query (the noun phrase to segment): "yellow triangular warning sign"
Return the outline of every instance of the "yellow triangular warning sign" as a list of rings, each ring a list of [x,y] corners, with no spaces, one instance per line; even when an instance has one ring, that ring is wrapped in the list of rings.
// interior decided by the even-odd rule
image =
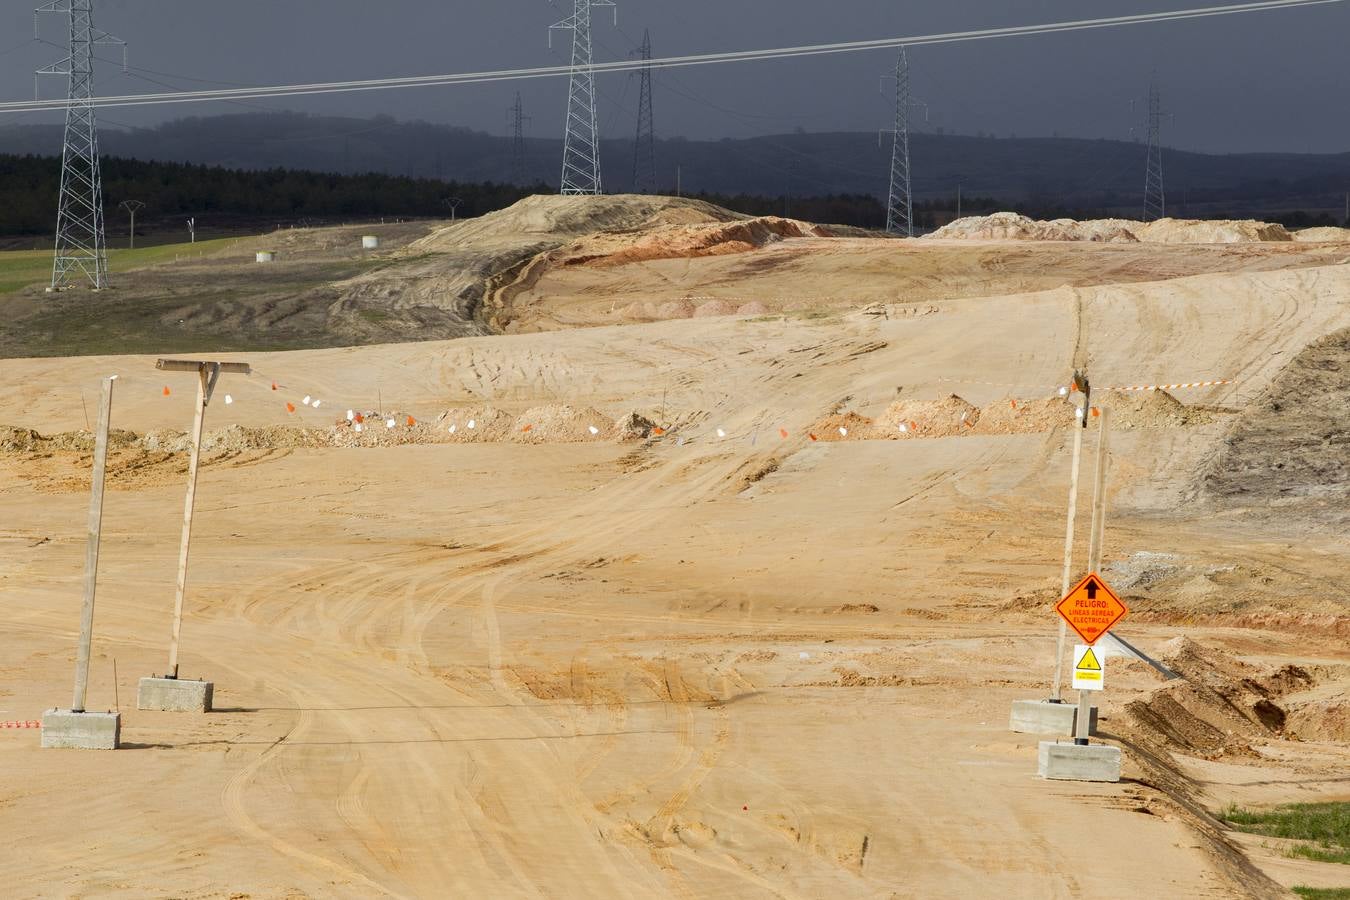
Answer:
[[[1082,657],[1081,657],[1076,666],[1077,670],[1092,671],[1101,671],[1101,666],[1096,657],[1092,648],[1090,646]]]

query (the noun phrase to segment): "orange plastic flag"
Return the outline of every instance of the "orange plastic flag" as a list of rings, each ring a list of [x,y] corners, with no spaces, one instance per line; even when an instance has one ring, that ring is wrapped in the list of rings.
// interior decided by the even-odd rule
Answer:
[[[781,438],[786,439],[789,435],[788,430],[780,428],[779,432]]]
[[[818,440],[817,436],[813,433],[808,433],[810,440],[814,442]]]
[[[170,396],[170,389],[167,385],[163,389],[163,396]]]
[[[1100,417],[1100,409],[1096,407],[1092,407],[1091,413],[1093,417]]]
[[[532,428],[532,424],[527,424],[522,428],[522,432],[529,432]]]
[[[665,434],[665,429],[659,427],[655,427],[651,433],[656,436],[661,436]]]
[[[296,410],[295,406],[292,403],[288,402],[286,404],[286,408],[288,412],[293,414]]]
[[[411,416],[407,416],[406,423],[408,427],[412,427],[416,425],[416,420]]]
[[[274,391],[278,391],[278,386],[277,384],[274,380],[271,384],[271,390]]]
[[[1015,400],[1010,399],[1010,407],[1015,410],[1017,409],[1017,405]]]
[[[354,421],[359,424],[364,422],[364,415],[357,413],[354,418]]]

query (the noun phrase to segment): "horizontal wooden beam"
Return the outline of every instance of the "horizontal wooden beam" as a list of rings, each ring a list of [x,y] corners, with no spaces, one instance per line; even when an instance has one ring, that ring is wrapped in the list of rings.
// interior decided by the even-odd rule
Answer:
[[[217,364],[211,361],[159,359],[156,364],[157,370],[176,372],[200,372],[204,366]],[[221,373],[240,374],[251,375],[251,366],[245,363],[222,362],[218,363]]]

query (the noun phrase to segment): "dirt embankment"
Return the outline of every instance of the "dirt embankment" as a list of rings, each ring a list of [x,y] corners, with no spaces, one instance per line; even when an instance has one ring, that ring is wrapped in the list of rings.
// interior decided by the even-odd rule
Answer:
[[[937,400],[896,400],[874,419],[851,412],[833,414],[816,421],[810,432],[819,440],[899,440],[974,435],[997,435],[1043,433],[1075,423],[1075,406],[1064,397],[1018,401],[1014,400],[999,401],[982,408],[977,407],[956,395]],[[1103,406],[1109,406],[1113,428],[1137,428],[1186,427],[1210,423],[1217,414],[1211,410],[1187,406],[1165,391],[1107,393],[1099,395]]]
[[[1254,220],[1189,220],[1166,218],[1150,222],[1116,219],[1078,221],[1070,219],[1039,221],[1012,212],[998,212],[991,215],[958,219],[927,236],[933,239],[1058,241],[1081,241],[1127,243],[1139,242],[1172,244],[1211,243],[1287,242],[1295,239],[1283,226]]]
[[[578,266],[605,268],[666,259],[689,259],[751,252],[792,237],[833,237],[833,229],[797,220],[771,217],[652,224],[637,228],[597,231],[537,255],[488,282],[484,305],[486,319],[495,330],[507,330],[517,315],[515,299],[534,288],[544,276],[555,269]],[[763,303],[735,303],[709,298],[686,297],[663,302],[633,301],[620,312],[627,321],[651,321],[736,314],[747,315],[763,314]]]
[[[520,289],[518,285],[536,280],[550,253],[580,238],[602,232],[633,234],[651,229],[686,228],[736,222],[743,216],[701,201],[678,198],[623,195],[608,195],[592,197],[537,195],[522,200],[508,208],[440,228],[400,250],[384,268],[334,285],[334,311],[344,315],[354,329],[385,328],[389,319],[406,320],[408,328],[425,327],[429,322],[458,323],[455,334],[446,335],[440,327],[427,337],[458,336],[489,333],[498,327],[493,311]]]
[[[1313,516],[1332,525],[1350,525],[1346,501],[1350,499],[1350,429],[1346,423],[1346,409],[1350,407],[1350,328],[1329,335],[1300,352],[1257,399],[1240,416],[1210,467],[1204,472],[1199,488],[1205,497],[1224,507],[1255,507],[1292,512],[1303,518]]]

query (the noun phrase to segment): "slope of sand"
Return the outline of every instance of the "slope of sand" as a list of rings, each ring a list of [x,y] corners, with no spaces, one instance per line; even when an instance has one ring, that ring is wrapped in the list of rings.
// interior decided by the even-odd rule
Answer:
[[[941,299],[812,317],[704,318],[424,343],[247,355],[255,376],[222,376],[207,428],[329,432],[349,408],[396,418],[394,434],[434,429],[438,441],[246,448],[214,454],[201,474],[182,673],[215,679],[217,713],[196,717],[130,709],[136,678],[163,669],[182,507],[182,455],[170,439],[153,459],[127,460],[107,500],[90,707],[122,706],[126,747],[115,754],[39,751],[33,730],[0,730],[0,826],[7,837],[6,885],[16,896],[499,897],[1284,896],[1278,866],[1267,875],[1210,812],[1226,803],[1345,798],[1345,736],[1311,724],[1350,687],[1344,535],[1300,514],[1296,497],[1279,520],[1261,521],[1196,488],[1218,452],[1254,459],[1272,446],[1252,425],[1310,346],[1350,324],[1350,269],[1295,267]],[[191,389],[143,356],[0,361],[0,420],[14,427],[0,453],[1,719],[32,719],[68,698],[87,510],[88,448],[73,436],[45,446],[31,436],[80,432],[102,375],[118,373],[115,426],[140,436],[187,426]],[[1113,433],[1106,561],[1133,609],[1121,632],[1188,673],[1179,687],[1140,664],[1110,659],[1103,729],[1126,743],[1126,780],[1117,785],[1051,784],[1035,779],[1036,737],[1006,731],[1009,702],[1046,695],[1052,665],[1070,434],[1052,415],[1038,430],[992,429],[995,408],[1049,402],[1074,368],[1087,368],[1106,405],[1113,386],[1231,378],[1235,383],[1137,403],[1164,423]],[[809,440],[823,417],[848,425],[920,411],[980,410],[986,434],[933,434],[922,440]],[[793,256],[794,271],[850,281],[860,296],[899,299],[889,274],[822,254]],[[639,440],[589,439],[589,418],[621,419],[636,411],[652,423]],[[1109,836],[1111,850],[1084,867],[1068,852],[1087,835]],[[637,292],[659,289],[665,269],[617,266]],[[501,441],[456,440],[472,416],[500,429]],[[1247,477],[1278,493],[1286,473],[1254,466]],[[1270,256],[1232,255],[1233,268],[1275,268]],[[1321,471],[1302,465],[1289,475],[1302,486]],[[1064,265],[1087,267],[1070,247]]]

